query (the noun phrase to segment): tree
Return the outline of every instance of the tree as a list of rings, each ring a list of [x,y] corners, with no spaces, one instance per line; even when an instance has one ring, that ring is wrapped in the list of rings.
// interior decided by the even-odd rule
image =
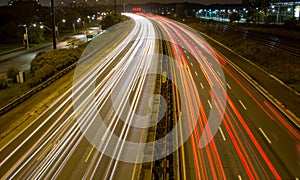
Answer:
[[[44,40],[44,34],[42,29],[38,27],[33,27],[28,30],[29,31],[28,36],[29,34],[29,39],[30,43],[37,44],[42,43]]]

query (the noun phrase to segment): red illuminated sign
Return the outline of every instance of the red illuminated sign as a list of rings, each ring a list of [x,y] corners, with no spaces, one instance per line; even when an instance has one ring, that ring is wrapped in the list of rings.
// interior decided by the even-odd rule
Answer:
[[[135,13],[143,12],[142,11],[142,9],[140,8],[134,8],[131,10]]]

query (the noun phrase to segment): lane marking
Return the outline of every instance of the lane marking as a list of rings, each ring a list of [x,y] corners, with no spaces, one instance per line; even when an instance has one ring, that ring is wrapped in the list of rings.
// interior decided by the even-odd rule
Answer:
[[[238,179],[241,180],[242,180],[242,179],[241,175],[238,175]]]
[[[219,71],[218,70],[217,73],[220,77],[221,75]]]
[[[204,87],[202,83],[200,83],[201,88],[204,89]]]
[[[147,133],[143,127],[141,135],[139,140],[140,144],[138,148],[138,156],[137,154],[136,159],[134,164],[134,168],[132,172],[133,172],[131,178],[131,180],[134,180],[136,173],[137,163],[141,163],[138,165],[140,165],[139,169],[141,168],[142,163],[140,162],[138,162],[139,154],[140,154],[141,146],[144,135],[144,133]],[[150,97],[151,97],[152,93],[153,95],[152,89],[154,85],[155,87],[154,83],[155,79],[153,76],[152,81],[152,83],[150,87]],[[150,98],[149,97],[148,102],[148,106],[146,108],[146,115],[150,114],[149,113]],[[140,160],[142,160],[144,153],[142,153]],[[137,172],[137,176],[139,176],[139,170]],[[146,123],[146,119],[144,119],[144,124]],[[152,105],[153,107],[153,104]]]
[[[86,163],[91,155],[94,149],[95,145],[93,145],[93,146],[89,152],[89,153],[84,162]]]
[[[47,147],[40,155],[37,159],[37,161],[39,161],[43,158],[46,153],[53,145],[51,142]]]
[[[185,49],[184,52],[185,53],[187,53]]]
[[[212,110],[212,105],[210,101],[208,100],[207,100],[210,107]]]
[[[232,89],[230,85],[228,83],[226,84],[229,89]]]
[[[192,67],[193,65],[193,63],[189,63],[191,64]]]
[[[263,128],[259,127],[260,132],[261,132],[268,142],[271,144],[271,142],[267,135],[265,133],[262,129]]]
[[[183,180],[186,180],[186,171],[185,158],[184,145],[182,145],[181,148],[182,149],[181,152],[182,161],[184,162],[181,163],[183,167]],[[180,134],[181,138],[180,138],[182,142],[182,135],[183,137],[182,133],[183,135],[181,121],[179,121],[180,125],[179,127],[180,131]]]
[[[246,111],[247,109],[246,107],[241,100],[239,100],[239,102]]]
[[[196,76],[198,76],[197,72],[195,71]]]
[[[220,126],[219,129],[219,130],[224,141],[226,141],[226,138]]]
[[[188,59],[191,59],[189,58],[191,57],[187,56]]]

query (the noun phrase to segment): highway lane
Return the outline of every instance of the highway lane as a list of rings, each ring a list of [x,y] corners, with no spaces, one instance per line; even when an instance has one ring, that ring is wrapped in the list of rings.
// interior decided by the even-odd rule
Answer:
[[[295,129],[254,87],[201,39],[185,26],[161,17],[145,15],[146,18],[130,15],[134,20],[135,26],[119,44],[107,47],[100,51],[93,45],[96,50],[87,54],[88,59],[83,59],[81,68],[77,69],[74,79],[74,88],[62,96],[62,99],[46,112],[48,121],[42,115],[40,121],[51,122],[49,126],[37,127],[38,134],[31,134],[36,139],[30,143],[26,143],[15,152],[3,151],[7,148],[1,148],[1,176],[5,179],[10,177],[35,178],[72,178],[77,179],[86,178],[105,179],[109,178],[118,179],[136,179],[138,168],[136,164],[117,161],[110,158],[125,159],[132,154],[138,154],[134,162],[142,162],[143,148],[132,149],[123,142],[113,137],[121,137],[132,142],[145,142],[147,135],[147,131],[141,127],[148,127],[150,122],[135,115],[150,115],[153,101],[149,98],[153,95],[155,84],[155,76],[144,74],[159,67],[150,55],[161,51],[158,43],[162,43],[167,56],[172,57],[177,63],[169,63],[169,73],[174,77],[174,83],[181,86],[185,92],[174,97],[183,96],[177,103],[177,109],[182,129],[191,128],[192,134],[182,149],[181,165],[185,168],[186,179],[254,179],[277,178],[290,179],[299,177],[299,161],[294,157],[299,157],[299,130]],[[199,149],[200,138],[209,119],[209,113],[214,108],[222,120],[216,135],[212,135],[213,128],[205,133],[203,143],[209,143],[205,146]],[[188,109],[191,112],[182,118],[180,110],[183,114],[184,109]],[[221,90],[222,94],[217,94],[215,85]],[[180,138],[185,134],[190,132],[181,132]],[[179,64],[183,64],[184,70],[180,68]],[[226,111],[223,117],[222,108]],[[225,79],[221,78],[223,71]],[[192,129],[195,122],[197,127]],[[103,121],[99,121],[99,114]],[[12,150],[17,146],[11,146]]]
[[[225,84],[227,91],[227,105],[223,122],[219,129],[219,131],[212,142],[206,147],[202,149],[198,149],[193,146],[198,144],[200,132],[194,132],[196,137],[186,144],[188,171],[192,178],[214,179],[215,178],[248,178],[252,179],[265,178],[277,178],[290,179],[299,177],[299,159],[294,157],[299,157],[299,129],[295,129],[293,125],[269,102],[244,78],[234,69],[216,54],[202,39],[196,38],[185,26],[160,17],[152,18],[159,23],[166,30],[168,35],[185,51],[178,51],[177,59],[183,62],[187,61],[189,65],[189,69],[197,86],[201,99],[203,99],[202,105],[206,113],[213,108],[219,108],[219,102],[211,100],[211,88],[209,83],[213,77],[220,76],[220,72],[214,69],[214,62],[220,61],[226,80]],[[213,67],[214,71],[211,76],[207,70],[203,70],[203,64],[207,61],[208,66]],[[199,50],[195,43],[201,43],[203,48]],[[172,48],[175,54],[176,49]],[[212,59],[207,58],[212,57]]]

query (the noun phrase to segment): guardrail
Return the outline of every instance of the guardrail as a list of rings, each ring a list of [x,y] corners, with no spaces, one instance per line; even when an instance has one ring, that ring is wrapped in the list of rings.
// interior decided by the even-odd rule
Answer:
[[[0,116],[4,114],[22,103],[26,100],[34,95],[38,92],[45,88],[64,75],[75,68],[77,64],[77,62],[76,62],[71,65],[57,73],[47,80],[41,84],[34,88],[28,92],[24,94],[20,97],[16,99],[10,103],[0,109]]]

